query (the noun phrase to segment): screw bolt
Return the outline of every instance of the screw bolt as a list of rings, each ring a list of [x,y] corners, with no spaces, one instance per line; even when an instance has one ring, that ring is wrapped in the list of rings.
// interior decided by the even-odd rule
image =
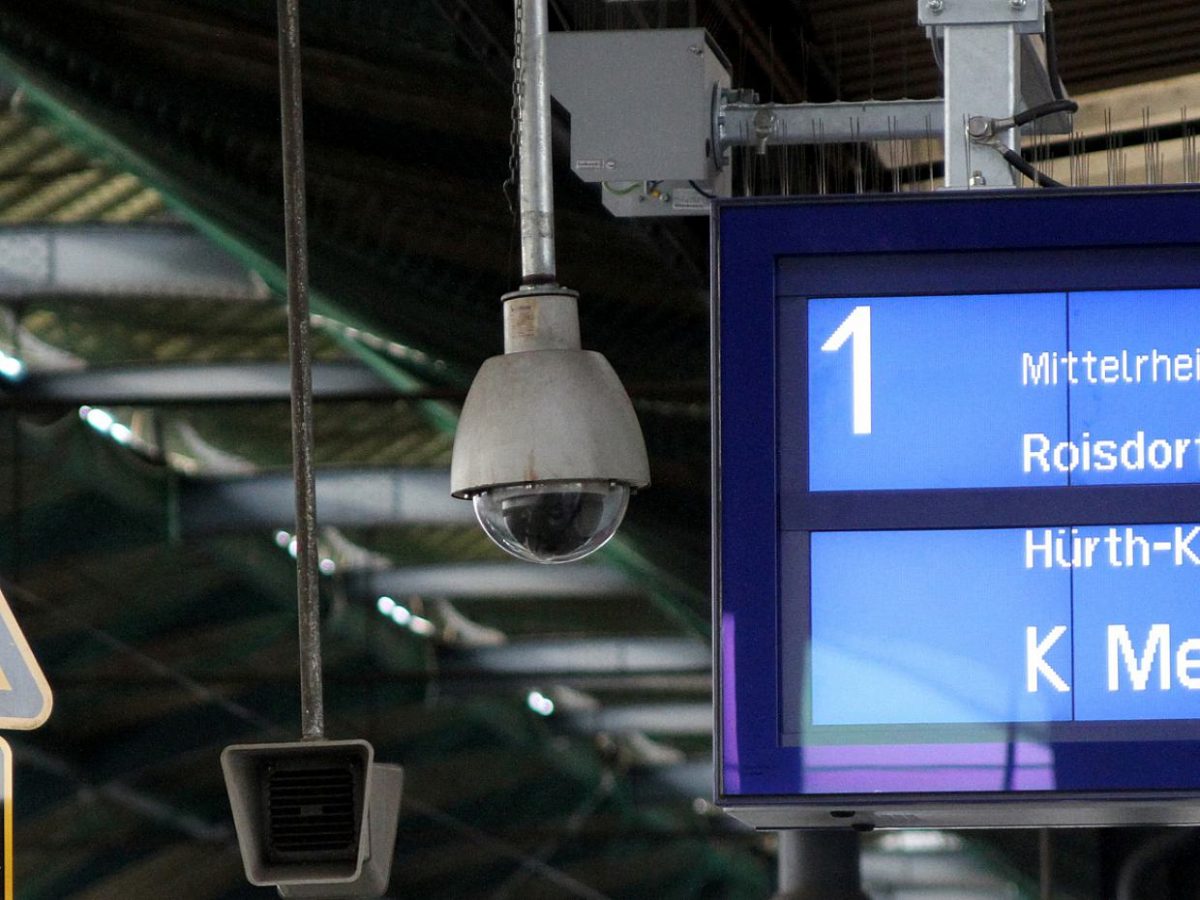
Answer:
[[[943,12],[945,7],[945,3],[944,0],[927,0],[927,7],[930,12],[935,14],[939,14]]]
[[[1010,7],[1015,11],[1020,11],[1026,8],[1027,4],[1027,0],[1009,0]]]

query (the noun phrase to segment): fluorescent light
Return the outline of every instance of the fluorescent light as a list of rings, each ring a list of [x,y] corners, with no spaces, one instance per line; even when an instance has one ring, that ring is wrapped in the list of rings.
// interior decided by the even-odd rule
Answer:
[[[955,852],[962,848],[962,840],[958,836],[948,832],[933,830],[902,830],[883,834],[878,841],[877,847],[884,852],[909,853],[924,853]]]
[[[115,421],[114,417],[105,410],[98,408],[89,408],[85,416],[85,421],[93,428],[103,433],[108,433]]]
[[[534,690],[529,693],[526,701],[529,708],[534,712],[543,716],[549,716],[555,712],[555,705],[552,699],[543,694],[539,691]]]
[[[429,636],[435,633],[436,627],[432,621],[419,616],[412,615],[408,625],[409,629],[415,633],[424,636]]]
[[[81,406],[79,410],[80,417],[91,427],[102,434],[109,436],[119,444],[127,445],[135,442],[135,435],[129,427],[117,421],[114,415],[106,410],[99,408],[87,406]]]
[[[14,380],[23,376],[25,372],[25,367],[22,361],[0,350],[0,374],[10,379]]]
[[[126,426],[118,422],[114,422],[109,429],[109,435],[117,442],[123,445],[129,444],[133,438],[133,432]]]

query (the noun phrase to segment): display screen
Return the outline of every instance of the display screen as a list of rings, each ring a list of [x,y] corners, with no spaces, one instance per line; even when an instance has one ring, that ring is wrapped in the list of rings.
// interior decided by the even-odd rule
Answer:
[[[964,795],[1200,790],[1200,596],[1200,193],[1127,191],[725,204],[718,216],[716,467],[720,795],[722,800]]]
[[[1185,525],[932,531],[824,532],[811,534],[811,680],[813,725],[1108,721],[1200,718],[1200,618],[1197,574],[1200,526]]]
[[[779,464],[783,470],[808,463],[812,491],[1016,487],[1195,482],[1200,475],[1200,290],[789,299],[779,304]],[[810,564],[812,725],[1038,722],[1200,718],[1200,617],[1196,614],[1200,525],[1031,527],[1022,529],[819,532],[811,534],[811,554],[781,553],[781,564]],[[807,316],[807,360],[790,351],[797,343],[797,317]],[[797,445],[807,422],[807,446]]]
[[[1200,423],[1192,411],[1200,396],[1200,290],[1156,290],[790,300],[779,304],[781,467],[790,468],[807,455],[813,491],[1200,482]],[[793,339],[802,332],[794,318],[807,316],[807,358],[796,358]],[[808,399],[794,396],[805,363],[808,373]],[[807,419],[807,447],[796,446]]]

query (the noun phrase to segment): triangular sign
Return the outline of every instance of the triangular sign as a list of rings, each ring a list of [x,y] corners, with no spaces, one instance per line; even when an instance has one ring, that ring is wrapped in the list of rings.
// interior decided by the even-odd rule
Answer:
[[[50,716],[53,700],[49,685],[22,632],[5,597],[0,591],[0,729],[32,730],[41,727]]]

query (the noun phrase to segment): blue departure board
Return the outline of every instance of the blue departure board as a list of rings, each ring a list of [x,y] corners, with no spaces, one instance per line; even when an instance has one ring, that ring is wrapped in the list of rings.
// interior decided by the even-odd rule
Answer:
[[[879,825],[899,803],[912,824],[1128,823],[1133,797],[1147,823],[1196,819],[1173,799],[1200,797],[1200,194],[1188,190],[1042,192],[722,203],[716,218],[714,541],[718,609],[718,800],[760,826],[822,825],[822,815],[864,815]],[[959,795],[971,801],[957,813],[945,805]]]
[[[782,435],[795,433],[797,412],[807,421],[807,448],[780,447],[780,468],[808,464],[812,491],[1014,487],[1198,482],[1200,470],[1200,290],[1151,290],[790,300],[780,303],[779,408]],[[1200,617],[1192,612],[1200,582],[1200,526],[1187,523],[1167,526],[1039,527],[1000,530],[820,532],[811,535],[813,722],[818,725],[1200,718]],[[799,377],[790,344],[797,332],[794,316],[807,316],[807,381]],[[1135,609],[1122,610],[1121,596],[1142,597]]]
[[[780,352],[781,432],[791,438],[798,413],[806,416],[811,490],[1021,487],[1079,484],[1175,483],[1200,481],[1200,427],[1191,411],[1200,398],[1200,289],[789,300],[779,304],[780,334],[788,345],[801,332],[793,318],[807,316],[807,359],[799,359],[791,345]],[[784,441],[781,463],[786,469],[798,460],[794,442]],[[808,398],[794,396],[804,364],[808,373]]]
[[[1200,524],[892,532],[822,532],[811,535],[812,607],[812,725],[1109,721],[1200,718],[1200,614],[1196,613],[1200,538]]]

